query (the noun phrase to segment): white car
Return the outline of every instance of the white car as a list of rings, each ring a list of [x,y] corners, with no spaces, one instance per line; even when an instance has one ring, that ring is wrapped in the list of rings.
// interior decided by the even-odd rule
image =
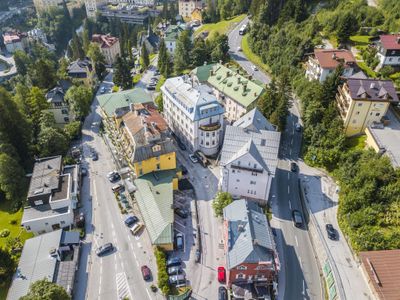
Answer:
[[[252,67],[253,71],[258,71],[258,69],[254,64]]]
[[[238,48],[237,46],[237,51],[241,52],[242,50],[243,49],[239,46]]]
[[[104,94],[106,91],[105,87],[101,87],[100,92],[102,94]]]
[[[198,161],[197,157],[193,154],[191,154],[190,153],[189,158],[193,163],[197,163]]]

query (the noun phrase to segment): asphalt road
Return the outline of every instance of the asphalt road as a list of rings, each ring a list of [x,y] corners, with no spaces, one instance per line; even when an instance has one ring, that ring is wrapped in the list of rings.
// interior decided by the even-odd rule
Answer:
[[[126,216],[122,216],[111,189],[112,185],[106,178],[106,174],[116,168],[113,162],[111,152],[99,134],[99,125],[101,118],[99,114],[98,103],[96,99],[92,106],[92,113],[86,118],[83,129],[82,145],[85,159],[84,163],[90,171],[82,187],[83,210],[86,216],[87,237],[83,245],[74,298],[79,299],[121,299],[125,297],[132,299],[162,299],[161,294],[155,294],[150,291],[151,282],[145,282],[142,278],[140,266],[145,264],[149,266],[153,273],[155,282],[156,271],[155,262],[147,232],[143,231],[140,237],[135,237],[131,235],[128,228],[124,225],[123,221]],[[115,247],[115,251],[102,257],[98,257],[94,252],[97,247],[111,241]],[[108,89],[112,88],[112,74],[109,74],[102,85]],[[90,154],[93,148],[98,153],[99,161],[91,161]],[[91,202],[89,196],[93,197]]]
[[[289,114],[287,118],[287,127],[281,138],[281,143],[280,156],[275,178],[271,191],[271,204],[273,212],[273,217],[272,226],[276,229],[278,248],[282,270],[279,278],[280,282],[278,286],[279,294],[279,299],[323,299],[322,288],[319,271],[314,252],[306,227],[299,228],[293,227],[292,216],[292,210],[296,209],[302,211],[298,187],[298,173],[290,171],[290,161],[297,161],[301,145],[301,134],[295,130],[295,124],[299,122],[299,113],[296,106],[292,106]],[[237,61],[244,69],[256,79],[267,85],[270,81],[270,76],[261,71],[254,72],[252,68],[253,64],[249,62],[242,52],[237,50],[241,44],[242,36],[238,34],[242,24],[249,22],[247,17],[234,30],[229,33],[229,41],[231,57]]]

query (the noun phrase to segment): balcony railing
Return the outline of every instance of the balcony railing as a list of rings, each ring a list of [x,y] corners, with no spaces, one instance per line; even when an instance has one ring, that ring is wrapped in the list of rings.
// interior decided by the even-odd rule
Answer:
[[[263,173],[264,169],[254,168],[249,166],[233,165],[232,163],[231,168],[236,169],[249,171],[259,173]]]
[[[221,126],[220,122],[215,122],[217,123],[213,123],[204,125],[200,125],[199,128],[200,129],[204,131],[213,131],[218,130]]]

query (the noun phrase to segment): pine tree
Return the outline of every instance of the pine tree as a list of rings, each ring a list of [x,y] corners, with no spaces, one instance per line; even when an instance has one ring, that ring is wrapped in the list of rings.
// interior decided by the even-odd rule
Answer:
[[[192,47],[190,38],[189,33],[189,31],[185,30],[180,35],[177,41],[174,56],[174,69],[177,74],[179,74],[190,66],[190,51]]]
[[[146,68],[150,65],[149,54],[146,46],[145,43],[143,43],[141,49],[140,58],[140,62],[143,67]]]
[[[122,58],[118,55],[115,65],[114,71],[113,82],[118,86],[122,87],[123,89],[127,89],[131,88],[133,83],[132,81],[132,77],[130,71],[129,65],[125,58]]]
[[[165,70],[167,63],[167,51],[164,39],[161,39],[158,56],[158,68],[161,74],[162,72],[162,75],[165,71]]]

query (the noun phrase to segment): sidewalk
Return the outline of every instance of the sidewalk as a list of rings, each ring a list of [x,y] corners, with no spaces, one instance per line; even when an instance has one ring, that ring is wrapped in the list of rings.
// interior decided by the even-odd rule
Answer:
[[[374,299],[362,272],[359,260],[353,253],[339,227],[337,220],[337,213],[339,197],[337,192],[338,188],[333,179],[317,169],[309,167],[302,162],[300,165],[301,170],[300,179],[304,187],[306,195],[306,203],[313,215],[317,227],[315,231],[311,232],[314,240],[321,240],[317,243],[315,243],[316,251],[324,262],[330,258],[335,278],[341,282],[335,282],[338,287],[342,286],[344,291],[345,299]],[[325,227],[326,224],[332,224],[337,231],[339,237],[338,240],[330,240],[327,235]]]

